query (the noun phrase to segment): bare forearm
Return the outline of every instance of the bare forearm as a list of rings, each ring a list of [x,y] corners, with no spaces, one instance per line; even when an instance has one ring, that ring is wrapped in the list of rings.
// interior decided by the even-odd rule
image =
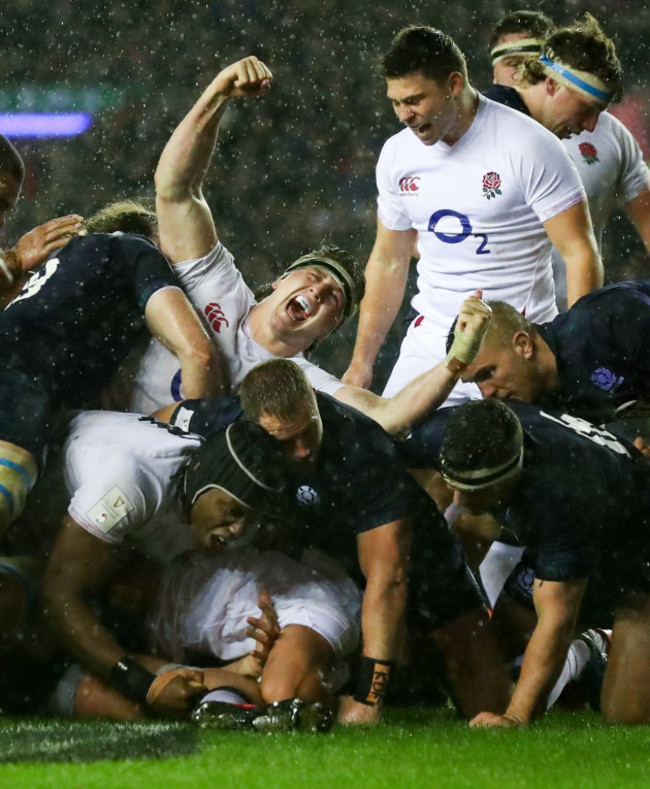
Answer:
[[[569,308],[582,296],[598,288],[602,287],[604,279],[602,261],[598,252],[594,250],[586,250],[583,254],[567,260],[567,301]]]
[[[200,186],[209,166],[218,135],[218,129],[228,97],[218,92],[218,76],[204,92],[200,98],[176,129],[164,149],[161,155],[155,175],[155,180],[157,200],[167,200],[172,201],[184,198],[193,192],[200,193]]]
[[[44,591],[45,599],[45,615],[50,626],[67,650],[80,660],[84,667],[104,679],[109,679],[112,668],[125,652],[114,639],[88,607],[84,603],[80,597],[59,592],[54,584],[46,582]]]
[[[376,581],[369,579],[364,595],[362,613],[363,654],[378,660],[395,660],[398,655],[399,640],[402,629],[406,603],[407,587],[405,576],[399,576],[392,580]]]
[[[408,273],[408,265],[397,266],[385,265],[371,257],[366,270],[366,293],[362,301],[357,336],[352,360],[372,365],[384,340],[394,321],[403,300]]]

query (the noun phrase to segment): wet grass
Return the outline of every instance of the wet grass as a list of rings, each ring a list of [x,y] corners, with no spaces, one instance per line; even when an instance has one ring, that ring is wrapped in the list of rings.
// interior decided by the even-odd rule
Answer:
[[[190,787],[224,789],[342,788],[391,787],[490,787],[526,789],[556,787],[648,787],[650,783],[650,728],[607,727],[592,713],[555,712],[530,729],[501,731],[470,730],[449,711],[415,711],[391,710],[385,723],[372,730],[336,729],[325,735],[264,735],[253,733],[199,731],[189,726],[156,722],[138,725],[0,720],[0,786],[100,789]]]

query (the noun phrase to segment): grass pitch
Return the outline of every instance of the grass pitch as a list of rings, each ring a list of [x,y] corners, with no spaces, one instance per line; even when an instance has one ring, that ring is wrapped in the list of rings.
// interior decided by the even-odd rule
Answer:
[[[191,787],[195,789],[299,789],[389,787],[423,787],[441,789],[461,787],[537,788],[560,787],[650,787],[650,727],[631,728],[608,726],[592,713],[553,712],[529,730],[471,730],[450,711],[388,710],[385,723],[373,729],[336,729],[325,735],[290,734],[266,735],[253,732],[220,732],[199,730],[189,725],[164,723],[122,724],[0,719],[0,788],[46,787],[72,789],[166,789],[170,787]]]

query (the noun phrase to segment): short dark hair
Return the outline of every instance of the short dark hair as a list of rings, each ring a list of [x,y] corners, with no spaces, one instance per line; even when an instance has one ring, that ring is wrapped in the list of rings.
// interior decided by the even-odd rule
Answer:
[[[591,14],[587,13],[583,22],[577,22],[571,26],[556,29],[547,39],[542,49],[542,54],[547,56],[550,60],[557,60],[566,65],[592,74],[600,78],[611,95],[611,103],[620,102],[623,94],[622,68],[617,55],[614,42],[605,35],[598,22]],[[549,76],[543,65],[538,59],[528,57],[521,65],[518,74],[518,78],[522,83],[537,84]]]
[[[490,51],[497,45],[502,36],[510,34],[528,33],[531,37],[545,39],[556,29],[556,25],[550,17],[540,11],[524,10],[517,10],[505,14],[497,21],[489,40],[489,47]]]
[[[314,391],[303,370],[294,362],[288,359],[277,358],[265,361],[251,369],[240,384],[239,394],[242,408],[247,419],[258,423],[262,414],[269,414],[282,419],[291,419],[306,402],[317,411],[317,406]]]
[[[480,469],[489,469],[501,466],[519,458],[522,442],[522,429],[518,417],[504,402],[495,399],[469,400],[454,410],[446,425],[440,451],[440,467],[444,476],[453,479],[457,476],[461,478],[463,473]]]
[[[446,79],[452,72],[460,72],[467,80],[467,67],[465,59],[460,49],[450,36],[432,27],[424,26],[411,26],[402,29],[393,39],[390,50],[380,58],[380,74],[388,79],[401,78],[419,71],[426,77],[439,83]]]
[[[139,234],[151,239],[156,238],[158,233],[158,220],[152,203],[142,200],[125,200],[111,203],[99,210],[84,222],[83,229],[88,233],[109,233],[118,232]]]
[[[25,171],[24,163],[18,151],[8,138],[0,134],[0,171],[10,173],[21,185],[24,179]]]

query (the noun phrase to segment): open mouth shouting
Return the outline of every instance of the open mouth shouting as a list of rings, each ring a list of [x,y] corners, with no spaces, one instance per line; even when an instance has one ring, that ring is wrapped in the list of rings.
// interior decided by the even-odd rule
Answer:
[[[311,316],[313,312],[313,307],[309,300],[302,294],[299,294],[290,299],[287,306],[287,310],[292,320],[296,322],[300,322],[305,320]]]

